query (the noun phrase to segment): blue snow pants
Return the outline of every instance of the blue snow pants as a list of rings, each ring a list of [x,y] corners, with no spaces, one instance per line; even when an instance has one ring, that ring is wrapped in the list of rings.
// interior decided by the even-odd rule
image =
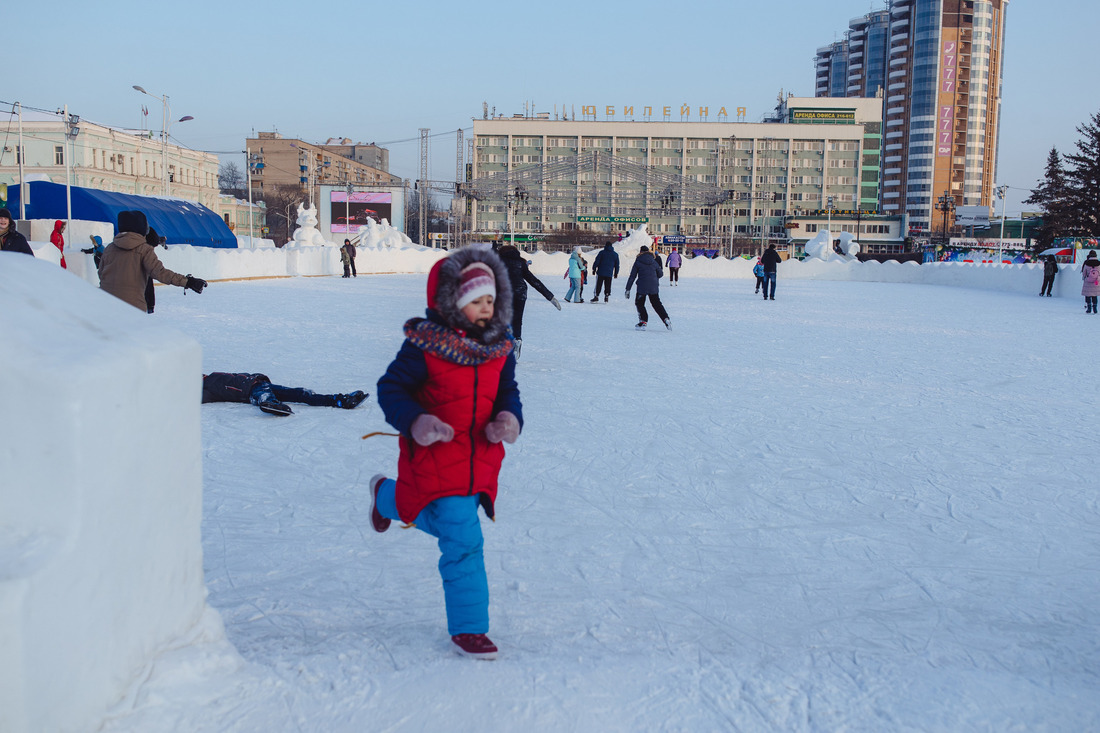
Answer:
[[[444,497],[433,501],[424,508],[414,521],[415,527],[436,538],[441,554],[438,567],[443,584],[449,634],[453,636],[462,633],[483,634],[489,631],[489,594],[483,554],[483,539],[478,511],[479,500],[477,495]],[[395,500],[396,481],[387,478],[378,489],[377,508],[384,517],[400,521]]]

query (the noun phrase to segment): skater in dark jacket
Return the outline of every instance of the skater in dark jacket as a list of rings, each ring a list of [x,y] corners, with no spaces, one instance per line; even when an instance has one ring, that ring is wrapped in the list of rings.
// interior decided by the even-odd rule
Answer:
[[[21,253],[33,256],[33,252],[24,236],[16,230],[15,222],[10,211],[6,208],[0,208],[0,251]]]
[[[1044,277],[1041,289],[1040,296],[1044,296],[1051,297],[1052,293],[1052,288],[1057,274],[1059,270],[1056,257],[1051,255],[1046,258],[1044,265]]]
[[[594,295],[590,302],[597,302],[602,288],[604,293],[604,302],[608,302],[611,290],[611,280],[619,276],[619,255],[614,249],[612,242],[608,241],[594,259],[591,271],[597,276],[597,281]]]
[[[560,311],[561,304],[547,287],[530,271],[528,263],[521,252],[513,245],[502,245],[497,252],[507,271],[512,291],[511,301],[512,305],[511,327],[515,341],[515,357],[519,359],[522,343],[522,334],[523,316],[528,294],[528,283],[532,286]]]
[[[639,319],[636,329],[645,330],[648,319],[648,313],[645,307],[645,301],[647,297],[659,317],[667,328],[671,331],[671,324],[670,319],[659,297],[659,286],[663,273],[662,267],[648,247],[643,245],[638,256],[635,261],[626,285],[626,298],[630,298],[630,291],[636,279],[638,284],[635,301]]]
[[[281,416],[292,415],[292,409],[284,403],[289,402],[354,410],[366,397],[367,393],[360,391],[344,394],[318,394],[308,389],[275,385],[265,374],[212,372],[203,376],[202,403],[223,402],[252,403],[266,413]]]
[[[413,318],[404,325],[406,340],[378,384],[378,398],[387,422],[401,433],[397,481],[380,474],[370,479],[372,525],[377,532],[385,532],[396,518],[437,538],[441,555],[438,566],[443,582],[448,631],[459,653],[482,659],[494,659],[498,649],[489,638],[488,587],[478,506],[492,519],[500,469],[505,453],[502,442],[513,443],[522,430],[522,412],[509,326],[511,291],[507,270],[499,257],[490,250],[465,246],[436,263],[428,277],[426,318]]]
[[[763,295],[764,299],[775,300],[774,296],[776,284],[777,266],[782,260],[773,243],[763,254],[761,258],[761,262],[763,266],[764,274]],[[770,286],[770,299],[769,296],[769,284]]]

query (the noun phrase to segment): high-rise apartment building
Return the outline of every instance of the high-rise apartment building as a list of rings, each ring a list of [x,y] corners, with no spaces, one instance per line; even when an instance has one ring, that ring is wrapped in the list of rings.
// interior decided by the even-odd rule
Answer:
[[[912,230],[927,233],[944,226],[945,206],[949,226],[952,206],[990,206],[994,192],[1001,97],[1004,26],[1008,0],[889,0],[888,8],[851,20],[845,39],[820,48],[815,59],[816,96],[875,96],[877,89],[883,89],[884,146],[881,171],[880,208],[884,213],[908,213]],[[844,91],[838,91],[837,78],[846,77]]]

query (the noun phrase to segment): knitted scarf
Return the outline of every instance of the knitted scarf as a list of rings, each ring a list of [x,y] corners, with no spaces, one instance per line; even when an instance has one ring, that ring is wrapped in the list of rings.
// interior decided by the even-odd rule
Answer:
[[[404,332],[410,342],[422,350],[446,361],[465,366],[476,366],[507,355],[513,348],[511,329],[507,330],[507,336],[493,344],[485,344],[468,337],[462,333],[451,328],[426,319],[414,318],[405,323]]]

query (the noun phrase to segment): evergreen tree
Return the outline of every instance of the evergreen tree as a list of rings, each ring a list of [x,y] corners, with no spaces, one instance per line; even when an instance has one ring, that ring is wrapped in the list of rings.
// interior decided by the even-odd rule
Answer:
[[[1043,222],[1037,233],[1038,237],[1038,252],[1051,247],[1056,237],[1069,235],[1068,204],[1070,193],[1067,186],[1066,176],[1060,155],[1056,148],[1052,148],[1049,153],[1043,177],[1035,188],[1031,190],[1030,195],[1023,203],[1038,206],[1043,213]]]
[[[1066,177],[1069,190],[1068,213],[1070,226],[1078,235],[1093,236],[1100,236],[1100,113],[1096,113],[1091,116],[1090,120],[1076,129],[1083,136],[1076,144],[1077,152],[1064,156],[1067,164]]]

